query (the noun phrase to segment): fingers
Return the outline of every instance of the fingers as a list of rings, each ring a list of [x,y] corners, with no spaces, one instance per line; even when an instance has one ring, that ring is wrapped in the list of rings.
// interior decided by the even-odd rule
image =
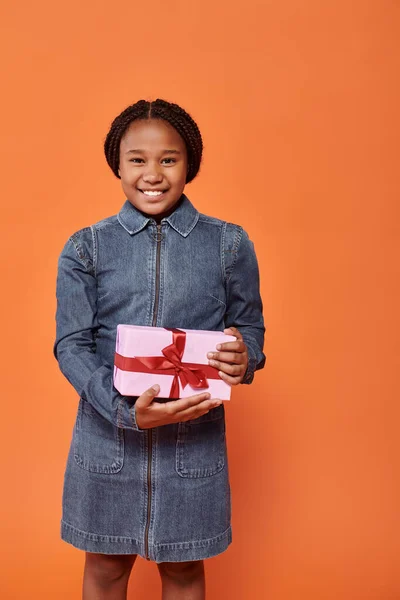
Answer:
[[[246,346],[244,352],[224,352],[208,353],[209,360],[209,364],[229,375],[234,376],[242,376],[247,368],[248,360],[248,356]]]
[[[240,355],[243,353],[231,352],[209,352],[206,356],[210,359],[209,362],[212,366],[217,366],[212,363],[219,360],[225,362],[236,364],[240,364],[244,362],[244,357]]]
[[[237,385],[242,381],[244,373],[244,371],[242,375],[238,376],[232,376],[222,371],[219,371],[219,375],[223,381],[225,381],[227,384],[232,386]]]
[[[228,335],[232,335],[236,337],[239,340],[243,340],[243,338],[241,334],[237,328],[233,327],[229,327],[229,328],[224,329],[224,333]]]
[[[239,364],[234,364],[226,363],[221,361],[209,360],[210,365],[218,369],[227,374],[234,376],[239,376],[245,372],[245,365],[244,361]]]
[[[182,398],[177,400],[172,400],[167,403],[159,406],[165,410],[168,415],[172,416],[179,412],[195,407],[204,401],[208,401],[211,397],[209,393],[203,391],[203,393],[192,396],[186,398]]]
[[[160,387],[157,383],[143,393],[136,401],[136,407],[139,408],[144,408],[150,405],[155,397],[157,396],[160,391]]]
[[[239,340],[235,342],[227,342],[222,344],[218,344],[216,348],[218,349],[216,350],[227,351],[240,352],[244,352],[246,351],[246,347],[245,343],[241,340]]]
[[[179,412],[175,415],[176,419],[176,422],[182,422],[194,419],[199,417],[207,413],[212,409],[217,407],[221,405],[222,401],[218,399],[214,399],[207,401],[205,401],[195,406]]]
[[[247,348],[239,331],[235,327],[231,327],[224,330],[224,333],[232,335],[236,337],[236,341],[223,343],[216,346],[218,352],[210,352],[206,355],[209,359],[209,364],[213,367],[219,370],[219,375],[224,381],[230,385],[236,385],[242,381],[248,365],[248,355]]]
[[[177,415],[184,415],[185,418],[196,418],[190,415],[200,416],[216,405],[210,400],[210,394],[206,392],[182,399],[176,400],[172,400],[166,403],[161,403],[153,402],[154,397],[159,393],[159,386],[153,386],[138,398],[135,405],[136,423],[141,430],[173,423],[179,422],[182,417]]]

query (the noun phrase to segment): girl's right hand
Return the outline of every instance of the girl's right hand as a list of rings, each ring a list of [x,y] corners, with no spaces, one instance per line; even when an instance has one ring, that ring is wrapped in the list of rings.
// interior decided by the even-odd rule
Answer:
[[[158,395],[160,388],[157,384],[146,391],[136,400],[135,407],[136,424],[141,429],[146,429],[179,422],[187,421],[201,416],[207,413],[212,409],[220,405],[222,401],[218,399],[211,399],[209,393],[202,393],[189,397],[171,401],[164,403],[153,402],[154,398]]]

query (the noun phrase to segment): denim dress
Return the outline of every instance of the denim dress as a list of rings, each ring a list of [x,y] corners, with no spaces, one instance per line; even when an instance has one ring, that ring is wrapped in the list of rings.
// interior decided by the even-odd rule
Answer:
[[[231,506],[223,405],[191,421],[140,430],[135,419],[135,397],[122,396],[113,386],[113,367],[117,324],[126,324],[220,331],[229,326],[238,327],[248,348],[249,362],[243,383],[251,383],[255,370],[265,365],[263,350],[264,328],[257,262],[252,242],[241,227],[199,213],[184,193],[175,211],[158,224],[126,201],[119,213],[72,234],[59,257],[57,284],[57,330],[54,351],[61,370],[78,393],[79,401],[64,478],[61,529],[61,539],[84,551],[109,554],[137,554],[155,562],[200,560],[223,552],[231,542]]]

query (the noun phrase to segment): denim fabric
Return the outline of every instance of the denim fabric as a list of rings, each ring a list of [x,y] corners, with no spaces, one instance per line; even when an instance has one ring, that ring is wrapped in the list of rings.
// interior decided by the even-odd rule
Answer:
[[[199,213],[184,194],[176,210],[161,222],[161,231],[157,232],[156,223],[142,214],[126,201],[119,213],[72,235],[63,249],[59,260],[57,283],[57,330],[54,351],[61,370],[79,394],[79,403],[64,480],[62,538],[83,550],[106,553],[137,553],[157,562],[195,560],[212,556],[226,549],[231,540],[230,517],[230,494],[227,462],[224,411],[223,405],[196,420],[142,431],[137,426],[135,418],[135,398],[123,396],[113,387],[112,377],[117,324],[122,323],[192,329],[219,330],[235,325],[242,334],[250,357],[244,383],[251,383],[255,370],[263,367],[265,362],[263,351],[264,329],[257,262],[252,243],[241,227]]]

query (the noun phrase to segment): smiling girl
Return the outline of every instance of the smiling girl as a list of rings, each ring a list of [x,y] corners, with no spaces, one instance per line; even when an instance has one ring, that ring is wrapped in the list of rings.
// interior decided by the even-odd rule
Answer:
[[[185,185],[194,179],[200,168],[203,146],[200,131],[191,116],[177,105],[159,99],[152,102],[141,100],[129,107],[114,119],[105,142],[106,159],[115,176],[120,179],[126,200],[119,213],[71,235],[59,258],[57,285],[57,332],[54,350],[60,368],[79,394],[79,404],[65,473],[61,538],[86,552],[83,585],[83,600],[126,600],[129,577],[137,555],[157,563],[162,578],[163,600],[201,600],[205,598],[204,560],[225,551],[231,541],[230,494],[226,448],[224,409],[221,401],[205,393],[166,402],[156,401],[160,388],[156,385],[137,398],[122,396],[113,386],[113,365],[117,324],[121,323],[178,328],[224,331],[237,339],[210,349],[209,363],[218,369],[221,378],[231,385],[252,382],[255,370],[264,367],[264,328],[257,261],[251,241],[242,227],[199,213],[184,193]]]

